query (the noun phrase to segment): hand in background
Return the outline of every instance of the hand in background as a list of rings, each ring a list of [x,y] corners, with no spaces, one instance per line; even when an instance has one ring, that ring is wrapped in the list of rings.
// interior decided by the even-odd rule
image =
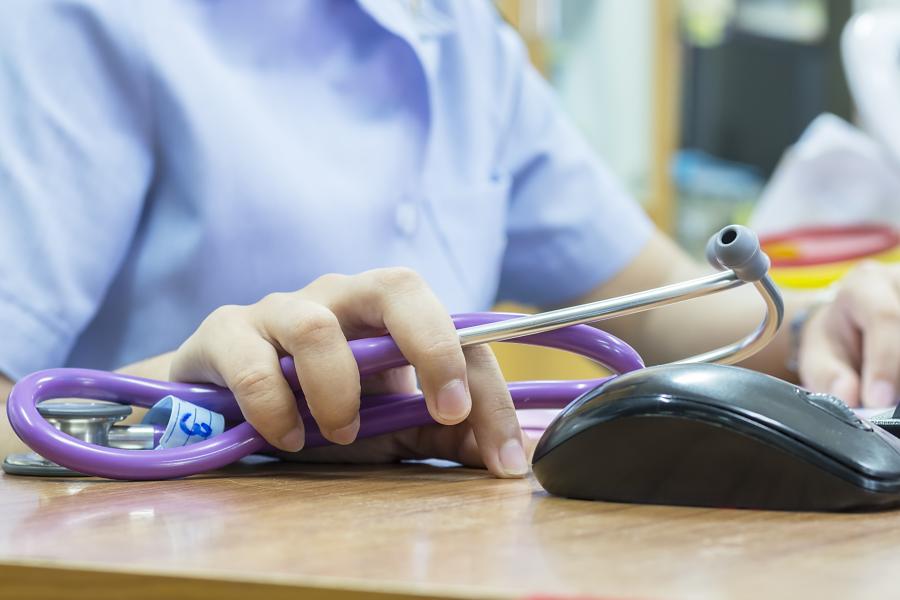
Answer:
[[[802,330],[799,358],[799,373],[803,384],[818,391],[825,391],[840,397],[851,406],[884,407],[893,405],[896,401],[900,372],[900,266],[868,262],[857,266],[838,284],[834,300],[815,310]]]

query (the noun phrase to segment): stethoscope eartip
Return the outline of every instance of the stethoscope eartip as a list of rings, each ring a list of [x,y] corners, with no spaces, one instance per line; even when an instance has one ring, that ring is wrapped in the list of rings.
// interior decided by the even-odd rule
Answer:
[[[750,282],[758,281],[767,275],[770,265],[770,261],[768,257],[761,249],[758,237],[753,231],[746,227],[739,225],[729,225],[710,238],[706,248],[706,257],[709,263],[718,269],[731,269],[741,281]]]

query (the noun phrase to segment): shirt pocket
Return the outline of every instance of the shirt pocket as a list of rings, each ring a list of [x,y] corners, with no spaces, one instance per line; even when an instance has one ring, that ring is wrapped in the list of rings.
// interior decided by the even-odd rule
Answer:
[[[468,297],[475,299],[471,309],[484,309],[490,306],[496,296],[507,238],[506,231],[510,189],[510,176],[496,176],[486,181],[459,185],[449,190],[445,187],[428,195],[436,229],[458,278],[468,291]]]

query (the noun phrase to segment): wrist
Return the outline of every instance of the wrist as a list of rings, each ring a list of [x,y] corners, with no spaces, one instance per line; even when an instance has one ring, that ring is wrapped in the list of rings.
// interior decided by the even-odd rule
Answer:
[[[116,371],[124,374],[165,381],[170,379],[169,374],[172,359],[174,352],[164,354],[153,357],[116,369]]]

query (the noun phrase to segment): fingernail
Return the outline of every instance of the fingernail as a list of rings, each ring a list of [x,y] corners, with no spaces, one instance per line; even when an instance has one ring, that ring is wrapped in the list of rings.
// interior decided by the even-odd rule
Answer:
[[[436,406],[438,414],[442,419],[453,422],[457,422],[463,419],[468,415],[470,408],[470,403],[464,382],[461,380],[454,380],[439,390],[436,400]]]
[[[895,392],[894,387],[890,382],[883,380],[875,380],[869,387],[868,393],[865,399],[865,404],[874,407],[888,407],[894,404],[895,400]]]
[[[526,475],[529,468],[526,456],[524,450],[520,441],[516,439],[509,439],[500,447],[499,454],[500,462],[505,475],[513,477],[520,477]]]
[[[347,445],[351,443],[355,440],[360,428],[360,422],[358,414],[353,422],[343,427],[333,430],[328,437],[330,440],[338,444]]]
[[[280,439],[280,449],[287,451],[296,452],[303,448],[304,442],[304,437],[303,432],[298,426],[286,434]]]

